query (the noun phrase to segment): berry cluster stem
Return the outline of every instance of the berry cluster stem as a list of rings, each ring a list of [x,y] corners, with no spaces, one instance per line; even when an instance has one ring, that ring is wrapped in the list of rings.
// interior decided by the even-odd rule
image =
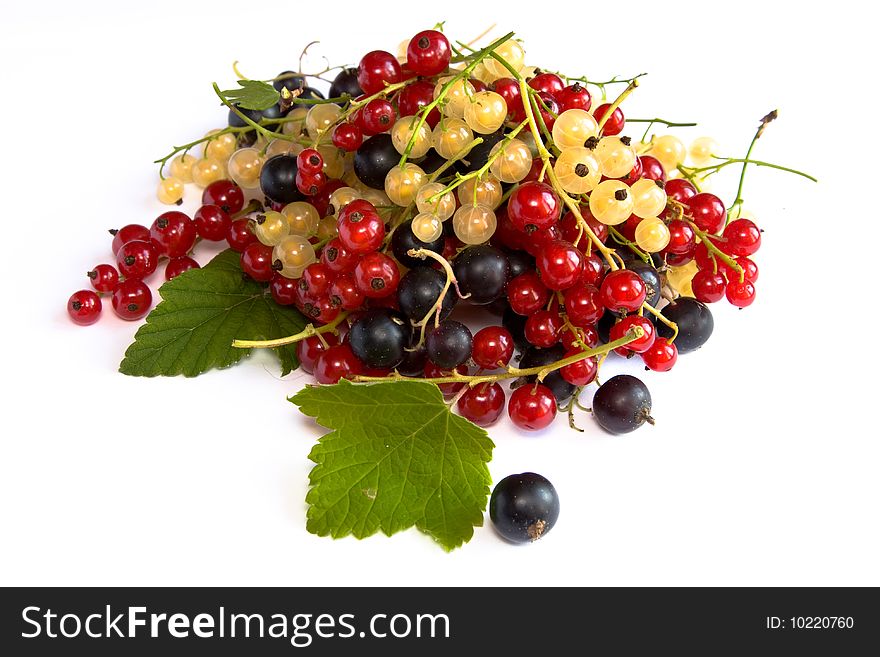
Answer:
[[[232,347],[245,349],[248,348],[276,348],[299,342],[309,337],[319,335],[330,332],[336,333],[336,327],[346,319],[349,313],[346,310],[338,314],[334,319],[326,324],[316,327],[310,323],[299,333],[289,336],[281,338],[269,340],[233,340]]]

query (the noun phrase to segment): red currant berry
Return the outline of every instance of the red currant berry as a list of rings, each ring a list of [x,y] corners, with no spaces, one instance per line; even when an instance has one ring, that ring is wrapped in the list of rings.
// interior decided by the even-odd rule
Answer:
[[[301,369],[307,373],[312,374],[316,365],[318,358],[331,347],[339,344],[339,340],[337,336],[332,333],[326,333],[321,336],[311,336],[297,343],[296,347],[297,357],[300,362]]]
[[[241,188],[236,184],[229,180],[220,180],[210,184],[202,191],[202,205],[214,205],[218,206],[227,214],[235,214],[241,211],[244,206],[244,194]]]
[[[668,225],[670,236],[670,240],[665,250],[667,253],[671,253],[679,255],[690,252],[694,249],[696,242],[696,235],[693,229],[687,222],[679,220],[672,220]]]
[[[363,142],[363,134],[361,129],[355,124],[348,122],[343,122],[335,127],[332,133],[332,143],[338,148],[348,152],[352,152],[357,150]]]
[[[679,254],[667,253],[665,256],[665,261],[668,266],[673,267],[680,267],[686,265],[694,259],[694,252],[693,250],[683,254]]]
[[[428,77],[436,75],[444,71],[449,65],[452,53],[449,41],[443,33],[435,30],[426,30],[416,34],[408,43],[406,64],[409,69],[418,75]]]
[[[526,321],[525,326],[525,337],[528,342],[536,347],[545,348],[551,347],[558,343],[560,338],[560,333],[562,329],[562,321],[556,312],[549,310],[541,310],[529,316]]]
[[[626,184],[631,186],[637,181],[642,178],[643,171],[640,157],[636,159],[634,166],[627,175],[619,179]]]
[[[120,274],[126,278],[135,279],[141,279],[153,273],[157,269],[159,256],[155,244],[150,241],[135,240],[127,243],[121,247],[117,253],[117,268]]]
[[[659,372],[666,372],[672,369],[677,360],[678,354],[678,350],[674,343],[671,342],[667,339],[662,338],[656,340],[652,346],[642,354],[642,358],[645,365],[648,369]]]
[[[602,283],[600,290],[601,299],[604,306],[613,312],[633,312],[639,309],[646,299],[647,289],[643,280],[635,273],[628,270],[617,270],[607,274]]]
[[[603,315],[605,311],[599,291],[594,285],[582,284],[565,291],[563,295],[565,310],[568,318],[573,325],[581,328],[595,324]]]
[[[601,257],[593,250],[590,254],[584,256],[584,268],[581,279],[582,283],[599,287],[605,275],[605,265]]]
[[[757,252],[761,244],[761,231],[750,219],[737,219],[726,226],[723,232],[723,236],[728,239],[728,251],[732,254],[738,256],[749,256]]]
[[[348,344],[340,344],[329,347],[317,356],[312,373],[319,384],[337,384],[341,378],[350,378],[363,372],[364,365],[354,354]]]
[[[499,326],[489,326],[480,330],[474,335],[472,357],[476,364],[482,369],[491,370],[507,366],[513,356],[514,348],[514,342],[512,334],[506,328]]]
[[[556,118],[560,113],[559,105],[551,95],[540,91],[537,95],[537,105],[539,112],[544,124],[548,131],[552,131]]]
[[[114,229],[108,231],[113,235],[112,250],[114,256],[117,255],[122,246],[132,241],[150,241],[150,231],[147,227],[137,224],[129,224],[118,230]]]
[[[692,290],[696,299],[704,303],[713,303],[721,300],[725,295],[726,281],[724,276],[720,273],[714,273],[709,269],[705,269],[697,272],[692,279]]]
[[[685,201],[696,226],[702,230],[712,234],[718,233],[723,229],[726,218],[726,210],[722,200],[713,194],[704,192],[695,195]]]
[[[611,136],[621,134],[625,125],[625,117],[619,106],[608,119],[605,123],[602,129],[601,134],[605,136]],[[593,113],[595,119],[599,124],[607,113],[611,106],[609,102],[597,107]]]
[[[221,241],[226,239],[232,221],[228,214],[218,205],[209,204],[201,206],[196,212],[193,219],[197,233],[201,238],[210,241]]]
[[[508,414],[515,425],[523,430],[535,431],[545,428],[550,425],[555,417],[557,410],[556,400],[551,389],[541,384],[526,384],[516,389],[511,395],[508,405]]]
[[[611,327],[609,334],[610,341],[615,341],[625,337],[630,328],[637,327],[643,329],[643,336],[633,341],[622,347],[618,347],[615,351],[622,356],[627,356],[631,353],[642,353],[648,350],[653,344],[656,338],[656,330],[654,324],[644,316],[632,315],[624,318]]]
[[[381,252],[373,252],[364,256],[354,268],[354,276],[357,287],[368,298],[380,298],[389,296],[397,290],[400,278],[399,270],[396,262]]]
[[[365,201],[361,202],[355,201],[347,205],[340,211],[337,223],[339,240],[348,251],[354,254],[363,254],[376,251],[381,245],[385,236],[385,230],[384,223],[378,213],[372,205]]]
[[[164,255],[173,258],[185,255],[194,245],[197,235],[196,227],[192,220],[184,213],[177,211],[171,211],[162,214],[154,221],[150,229],[151,237],[160,255]]]
[[[331,271],[335,273],[341,273],[353,271],[359,257],[347,249],[339,238],[337,237],[330,240],[322,250],[320,260]]]
[[[340,312],[340,308],[334,305],[328,296],[322,296],[313,301],[308,301],[303,304],[302,312],[308,317],[316,323],[325,324],[334,320]]]
[[[299,284],[305,293],[313,298],[317,298],[328,294],[334,275],[330,269],[320,262],[309,264],[304,270],[302,276],[299,280]]]
[[[315,175],[323,172],[324,162],[323,156],[316,149],[310,148],[306,148],[297,155],[297,170],[305,174]]]
[[[647,155],[643,155],[638,158],[641,165],[642,172],[641,177],[653,180],[658,180],[666,182],[667,176],[665,171],[661,163],[655,157]]]
[[[353,310],[361,308],[364,302],[365,296],[357,287],[354,277],[351,273],[345,273],[338,276],[332,283],[329,290],[330,300],[333,305],[344,310]]]
[[[372,100],[363,107],[359,118],[359,122],[367,133],[377,134],[387,132],[392,126],[396,119],[396,113],[391,103],[384,99],[378,98]]]
[[[740,281],[736,279],[727,284],[725,292],[728,300],[731,304],[739,308],[744,308],[752,304],[755,298],[756,292],[755,286],[750,280]]]
[[[459,399],[457,403],[458,412],[464,417],[478,426],[487,427],[495,423],[501,416],[504,410],[505,402],[505,392],[498,383],[492,382],[478,385],[465,391]]]
[[[598,370],[596,358],[592,357],[587,357],[565,366],[560,369],[560,374],[564,380],[572,385],[580,387],[587,385],[595,379]],[[582,353],[582,349],[574,349],[566,352],[564,358]]]
[[[400,65],[395,56],[386,51],[376,50],[368,53],[362,58],[359,64],[357,73],[358,83],[366,96],[372,95],[384,89],[386,85],[394,84],[400,82],[403,76]]]
[[[127,320],[136,320],[148,315],[152,301],[152,294],[148,286],[140,280],[131,278],[121,282],[112,293],[111,302],[113,309],[120,318]]]
[[[554,96],[563,90],[565,86],[562,80],[558,75],[551,73],[540,73],[529,80],[527,85],[536,90]]]
[[[429,104],[433,101],[433,97],[434,85],[424,80],[420,80],[409,84],[400,91],[397,97],[398,114],[402,117],[416,115],[423,107]],[[427,114],[426,123],[433,129],[440,120],[440,114],[438,109],[434,108]]]
[[[541,279],[545,286],[552,290],[565,290],[576,284],[581,278],[584,266],[582,253],[570,243],[560,240],[547,243],[539,250],[536,262]]]
[[[97,292],[104,293],[110,293],[115,288],[119,281],[119,273],[112,265],[106,264],[99,264],[94,269],[87,273],[93,287]]]
[[[511,78],[501,78],[492,82],[491,88],[505,100],[508,111],[508,116],[511,121],[518,122],[522,122],[526,117],[525,110],[521,95],[521,90],[517,81]]]
[[[478,79],[473,78],[469,78],[470,83],[474,89],[475,92],[485,91],[489,88],[484,82]]]
[[[245,247],[241,254],[240,261],[242,271],[256,281],[263,282],[267,282],[271,280],[275,272],[273,268],[273,248],[257,242],[254,242]]]
[[[585,111],[589,111],[592,101],[591,96],[586,87],[577,82],[566,87],[554,94],[562,112],[572,109],[580,109]]]
[[[314,196],[319,193],[327,181],[326,175],[322,172],[312,173],[307,173],[303,171],[298,171],[295,179],[298,191],[307,196]]]
[[[347,185],[341,180],[334,179],[326,181],[320,191],[308,200],[317,211],[320,217],[328,216],[333,213],[333,209],[330,203],[330,195],[337,190]]]
[[[246,217],[231,222],[227,230],[226,239],[230,247],[235,251],[242,252],[250,244],[257,242],[257,239],[249,227],[249,221]]]
[[[275,272],[270,282],[269,289],[272,297],[275,302],[280,305],[293,305],[297,299],[298,281],[284,276],[277,272]]]
[[[697,190],[693,184],[684,178],[678,178],[666,181],[664,188],[667,194],[667,197],[676,201],[683,203],[697,194]]]
[[[71,295],[67,303],[67,311],[72,321],[77,324],[84,326],[93,324],[99,319],[102,307],[102,303],[100,298],[94,291],[88,290],[80,290]]]
[[[759,270],[757,264],[749,258],[741,256],[734,259],[741,268],[742,266],[744,279],[752,282],[753,283],[757,282],[759,275]],[[740,273],[726,266],[726,263],[724,267],[725,272],[729,280],[739,280]]]
[[[559,199],[549,185],[539,182],[522,183],[511,195],[507,207],[508,215],[514,226],[521,231],[531,233],[538,229],[545,229],[556,223],[560,216],[561,207]]]
[[[550,299],[550,293],[535,271],[528,271],[508,281],[506,288],[508,300],[512,310],[521,315],[531,315],[545,306]]]
[[[181,256],[170,259],[165,269],[165,279],[170,280],[191,269],[199,269],[200,267],[199,262],[188,256]]]
[[[706,244],[709,242],[719,250],[724,252],[727,243],[719,241],[718,238],[713,239],[708,237],[696,245],[692,253],[693,257],[696,261],[699,268],[715,271],[717,261],[717,268],[721,268],[723,263],[720,259],[715,257],[714,252],[710,252]]]

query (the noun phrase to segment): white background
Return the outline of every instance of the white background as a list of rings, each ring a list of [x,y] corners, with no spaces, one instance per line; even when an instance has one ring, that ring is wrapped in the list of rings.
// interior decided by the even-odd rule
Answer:
[[[0,160],[5,248],[2,264],[2,449],[0,469],[0,584],[214,585],[541,584],[622,585],[880,585],[876,410],[876,258],[878,239],[875,79],[866,65],[877,53],[864,3],[802,4],[794,12],[783,3],[627,3],[620,5],[549,3],[522,10],[508,4],[219,2],[205,3],[14,3],[3,9],[0,43],[2,153]],[[308,380],[299,373],[280,379],[272,359],[257,356],[233,369],[192,379],[128,379],[115,370],[137,327],[106,312],[97,325],[82,329],[68,322],[63,308],[69,293],[86,285],[85,271],[110,257],[107,227],[150,221],[165,208],[155,200],[155,157],[226,122],[209,83],[232,84],[232,60],[249,76],[266,78],[295,65],[303,44],[316,38],[333,63],[355,63],[366,49],[395,49],[400,41],[444,18],[448,34],[466,41],[497,21],[496,37],[511,28],[525,41],[529,63],[599,78],[651,72],[625,109],[629,115],[701,122],[680,136],[715,135],[727,155],[742,156],[760,117],[777,106],[781,116],[756,147],[755,156],[807,170],[820,178],[820,185],[767,169],[749,172],[746,199],[765,231],[757,304],[744,312],[717,304],[715,336],[700,352],[682,358],[672,374],[645,374],[658,424],[618,438],[601,433],[587,416],[584,435],[569,431],[563,418],[539,436],[512,431],[505,420],[490,432],[497,445],[490,467],[494,479],[532,469],[555,483],[563,502],[560,522],[544,540],[523,548],[507,546],[485,525],[464,548],[448,555],[416,531],[364,540],[317,538],[304,531],[309,449],[320,432],[284,399]],[[736,183],[733,171],[715,187],[729,202]],[[627,367],[617,359],[605,376]]]

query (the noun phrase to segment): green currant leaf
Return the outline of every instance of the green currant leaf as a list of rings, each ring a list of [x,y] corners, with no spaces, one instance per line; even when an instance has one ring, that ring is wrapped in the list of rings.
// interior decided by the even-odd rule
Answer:
[[[380,530],[387,535],[415,526],[432,537],[448,552],[471,539],[474,526],[482,526],[491,480],[487,467],[494,445],[484,430],[450,411],[436,385],[427,382],[399,381],[357,386],[344,380],[335,385],[306,387],[290,399],[301,411],[332,431],[321,438],[308,457],[316,463],[310,474],[311,488],[306,499],[308,505],[307,530],[318,535],[367,537]]]
[[[195,376],[208,370],[229,367],[248,354],[250,350],[231,347],[232,339],[275,339],[300,332],[307,323],[306,318],[293,308],[276,304],[264,286],[243,276],[239,263],[239,253],[226,249],[203,268],[188,271],[162,285],[159,290],[162,300],[148,315],[145,323],[137,332],[120,365],[121,373],[136,376]],[[280,361],[283,376],[299,366],[294,344],[275,349]]]
[[[265,110],[277,103],[281,96],[270,83],[254,80],[238,80],[241,89],[224,90],[220,92],[224,99],[245,109],[254,110]]]

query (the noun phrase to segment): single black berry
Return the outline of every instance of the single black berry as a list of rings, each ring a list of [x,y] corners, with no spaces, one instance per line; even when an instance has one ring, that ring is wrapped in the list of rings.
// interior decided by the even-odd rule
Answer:
[[[559,497],[551,482],[544,477],[534,473],[523,473],[505,477],[495,487],[490,498],[489,507],[490,518],[497,532],[508,541],[515,543],[525,543],[537,540],[547,534],[556,523],[560,509]]]
[[[695,299],[687,297],[682,297],[663,308],[662,312],[665,317],[678,325],[679,331],[675,343],[680,355],[698,349],[706,343],[712,334],[714,327],[714,321],[711,311],[707,305]],[[672,338],[672,329],[658,321],[656,324],[658,333],[662,338]]]
[[[348,336],[349,343],[354,354],[370,368],[394,368],[404,360],[406,347],[409,343],[411,331],[404,319],[391,311],[384,309],[376,309],[367,312],[352,324]]]
[[[429,267],[416,267],[403,276],[398,286],[398,301],[401,312],[414,323],[419,322],[425,318],[435,305],[446,283],[446,273]],[[449,287],[441,305],[440,320],[446,319],[456,305],[457,296],[454,289]]]
[[[471,332],[467,327],[459,322],[451,320],[444,320],[437,328],[433,328],[433,321],[429,326],[425,341],[428,357],[437,367],[446,370],[452,370],[469,359],[472,353],[473,339]]]
[[[651,395],[644,383],[635,377],[628,375],[617,375],[604,382],[594,395],[592,406],[593,415],[601,427],[610,433],[617,434],[630,433],[646,422],[653,423],[651,416]]]
[[[506,284],[509,278],[510,266],[506,255],[498,249],[489,245],[477,245],[468,247],[458,254],[453,263],[453,270],[457,279],[459,288],[463,295],[467,295],[467,301],[472,304],[479,305],[489,304],[504,294]]]

